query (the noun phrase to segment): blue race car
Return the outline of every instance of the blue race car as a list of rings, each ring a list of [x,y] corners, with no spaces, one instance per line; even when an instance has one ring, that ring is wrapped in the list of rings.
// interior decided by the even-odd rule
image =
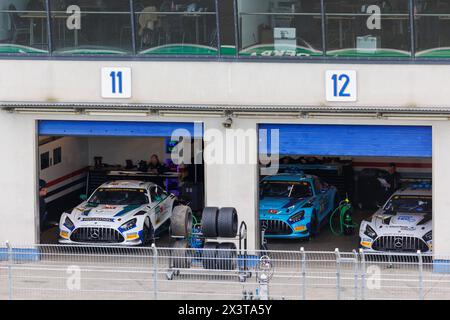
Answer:
[[[265,238],[306,238],[317,234],[322,223],[337,206],[339,203],[339,198],[337,190],[334,186],[330,186],[323,182],[316,176],[301,173],[297,174],[280,174],[266,177],[261,181],[260,190],[260,201],[259,208],[261,228],[265,228]]]

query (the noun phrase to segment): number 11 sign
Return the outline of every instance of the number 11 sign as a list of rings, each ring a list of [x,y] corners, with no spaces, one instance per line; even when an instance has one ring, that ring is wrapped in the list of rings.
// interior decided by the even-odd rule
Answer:
[[[357,76],[356,71],[352,70],[327,70],[326,73],[326,100],[332,102],[352,102],[357,101]]]
[[[125,67],[104,67],[101,72],[102,92],[102,98],[115,98],[122,99],[131,98],[132,94],[131,79],[131,68]]]

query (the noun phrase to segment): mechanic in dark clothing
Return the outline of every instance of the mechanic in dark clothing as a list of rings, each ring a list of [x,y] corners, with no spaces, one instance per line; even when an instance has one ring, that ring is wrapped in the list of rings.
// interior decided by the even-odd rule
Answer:
[[[46,186],[46,182],[40,178],[39,183],[39,207],[40,227],[41,231],[45,231],[44,230],[46,226],[48,213],[46,204],[45,199],[48,190]]]
[[[165,172],[166,170],[165,166],[161,163],[157,155],[155,154],[153,154],[150,159],[148,166],[148,172],[156,174],[161,174]]]
[[[399,174],[396,170],[396,164],[394,163],[390,163],[389,167],[389,171],[388,182],[390,186],[389,191],[391,194],[398,190],[400,186],[400,178]]]

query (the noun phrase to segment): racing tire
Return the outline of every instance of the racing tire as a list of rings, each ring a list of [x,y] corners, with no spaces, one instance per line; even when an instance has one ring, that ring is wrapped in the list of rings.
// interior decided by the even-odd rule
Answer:
[[[173,246],[171,247],[175,249],[176,250],[171,250],[171,262],[170,264],[172,268],[183,269],[187,269],[191,267],[192,260],[191,253],[189,250],[190,249],[190,245],[189,241],[184,239],[185,240],[179,240],[175,242]]]
[[[215,207],[205,207],[202,213],[201,226],[202,233],[204,237],[211,237],[213,238],[218,237],[217,227],[217,223],[218,215],[219,208]]]
[[[203,248],[204,249],[202,255],[202,264],[204,269],[216,269],[217,263],[217,249],[219,245],[217,242],[206,242]]]
[[[230,238],[234,238],[237,234],[238,224],[238,217],[237,212],[235,208],[228,207],[224,207],[219,210],[217,218],[217,231],[218,237]]]
[[[149,219],[150,218],[147,218],[144,223],[142,237],[142,246],[149,246],[153,243],[154,239],[154,233],[155,235],[154,229]],[[148,226],[147,224],[148,222]]]
[[[220,270],[235,270],[237,265],[236,261],[237,259],[237,248],[235,244],[236,243],[220,243],[218,246],[217,257],[217,261],[216,268]]]
[[[172,211],[171,222],[171,235],[177,237],[187,237],[191,234],[193,225],[192,211],[190,207],[182,205],[179,205],[174,207]]]

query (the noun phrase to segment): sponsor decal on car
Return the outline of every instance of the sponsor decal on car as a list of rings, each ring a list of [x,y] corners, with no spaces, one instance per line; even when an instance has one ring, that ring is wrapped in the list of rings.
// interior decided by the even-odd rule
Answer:
[[[82,218],[82,221],[85,222],[91,222],[95,221],[104,222],[114,222],[114,219],[112,218],[89,218],[85,217],[87,218]]]

